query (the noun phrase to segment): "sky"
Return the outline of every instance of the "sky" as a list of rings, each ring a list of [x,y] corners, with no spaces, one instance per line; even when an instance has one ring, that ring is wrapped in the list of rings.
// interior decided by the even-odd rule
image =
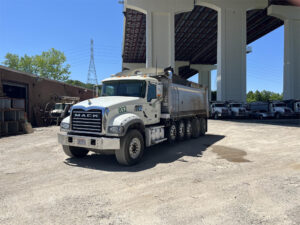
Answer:
[[[0,25],[1,29],[0,36],[0,65],[4,61],[4,57],[8,52],[20,55],[35,55],[53,48],[64,52],[67,58],[67,63],[71,65],[71,75],[70,79],[86,82],[90,57],[90,38],[94,40],[94,53],[97,76],[99,81],[121,70],[122,57],[123,23],[124,17],[122,11],[124,6],[119,4],[117,0],[0,0]],[[283,88],[283,46],[284,42],[283,27],[282,27],[265,36],[257,41],[252,43],[253,52],[247,55],[247,90],[267,90],[281,93]],[[216,71],[212,71],[212,89],[216,90]],[[197,81],[196,76],[190,80]]]

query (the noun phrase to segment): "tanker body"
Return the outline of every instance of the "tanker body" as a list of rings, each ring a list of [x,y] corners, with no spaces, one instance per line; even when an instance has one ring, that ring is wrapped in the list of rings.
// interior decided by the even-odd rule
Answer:
[[[201,136],[207,132],[208,105],[208,91],[197,84],[181,79],[173,74],[172,69],[161,69],[139,69],[131,71],[125,71],[115,75],[103,81],[102,96],[98,98],[92,99],[79,103],[72,107],[71,115],[62,122],[61,127],[61,131],[58,135],[59,144],[61,143],[66,154],[71,157],[83,157],[90,151],[97,153],[115,154],[117,160],[120,164],[127,165],[133,165],[140,161],[143,155],[144,148],[166,141],[171,143]]]

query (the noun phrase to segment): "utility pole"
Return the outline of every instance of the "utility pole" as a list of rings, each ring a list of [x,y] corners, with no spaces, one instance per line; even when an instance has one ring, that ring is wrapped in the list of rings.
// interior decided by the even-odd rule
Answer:
[[[87,83],[93,84],[95,89],[95,96],[98,97],[98,82],[97,78],[95,65],[94,58],[94,43],[93,39],[91,39],[90,60],[89,68],[88,72]]]

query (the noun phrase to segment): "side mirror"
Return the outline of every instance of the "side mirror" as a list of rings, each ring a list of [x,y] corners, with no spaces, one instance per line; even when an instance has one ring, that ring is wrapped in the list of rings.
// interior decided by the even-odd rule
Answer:
[[[161,100],[163,97],[163,85],[162,84],[158,84],[157,87],[157,99]]]

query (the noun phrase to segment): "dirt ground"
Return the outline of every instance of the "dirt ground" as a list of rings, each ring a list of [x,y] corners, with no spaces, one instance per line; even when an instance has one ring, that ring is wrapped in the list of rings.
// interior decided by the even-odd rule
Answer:
[[[243,121],[238,122],[222,121],[209,121],[209,133],[204,137],[172,145],[162,144],[148,149],[141,163],[133,167],[123,167],[118,165],[113,156],[89,154],[85,159],[68,159],[57,142],[58,127],[38,128],[33,134],[0,138],[0,224],[42,224],[133,224],[137,225],[158,224],[220,224],[224,225],[259,224],[281,225],[288,224],[300,224],[300,121],[278,124],[268,123],[264,124],[250,123]]]

